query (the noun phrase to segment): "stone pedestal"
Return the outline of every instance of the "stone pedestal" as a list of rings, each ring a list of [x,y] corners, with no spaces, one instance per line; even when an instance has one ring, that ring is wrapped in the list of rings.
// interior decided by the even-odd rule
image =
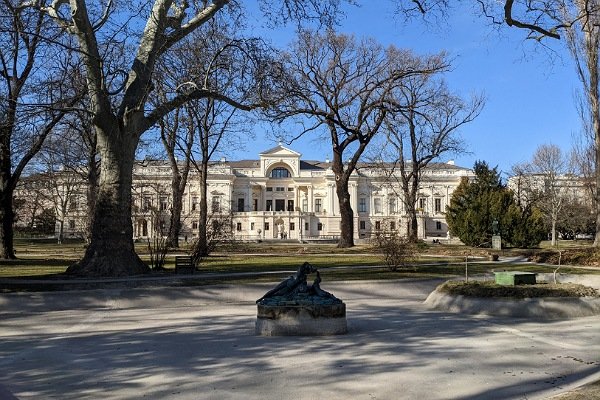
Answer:
[[[497,250],[502,250],[501,237],[500,235],[495,235],[493,236],[492,237],[492,249]]]
[[[301,304],[279,305],[268,305],[258,304],[257,317],[255,330],[257,335],[268,336],[304,336],[335,335],[347,333],[346,310],[345,303],[341,302],[336,304]]]

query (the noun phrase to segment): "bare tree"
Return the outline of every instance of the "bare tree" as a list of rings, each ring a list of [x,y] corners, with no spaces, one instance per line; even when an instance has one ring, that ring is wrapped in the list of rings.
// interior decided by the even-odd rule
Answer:
[[[19,181],[14,194],[13,204],[15,215],[15,229],[28,233],[34,233],[37,227],[36,223],[40,214],[44,211],[46,204],[45,200],[47,196],[42,192],[46,189],[35,174],[23,176]]]
[[[13,247],[13,193],[24,170],[28,164],[41,148],[48,135],[64,116],[70,106],[74,105],[80,94],[73,93],[72,88],[69,84],[71,80],[66,78],[73,70],[70,52],[62,52],[58,32],[49,25],[43,13],[33,8],[20,8],[17,1],[1,0],[0,5],[0,222],[0,258],[15,258]]]
[[[600,198],[600,194],[597,189],[600,185],[600,56],[600,1],[594,0],[587,1],[577,0],[572,8],[563,8],[563,19],[572,21],[575,17],[579,18],[566,31],[566,42],[576,66],[577,75],[582,84],[582,101],[578,103],[584,132],[591,133],[594,165],[594,196],[596,207],[596,233],[594,245],[600,248]],[[580,161],[586,159],[581,156]]]
[[[55,175],[59,170],[62,177],[69,173],[73,176],[68,180],[78,181],[78,190],[85,192],[85,226],[84,230],[85,238],[89,241],[91,230],[92,215],[93,215],[98,187],[99,171],[100,165],[97,150],[96,135],[91,122],[91,116],[85,109],[86,103],[82,100],[73,111],[63,118],[60,124],[55,127],[53,134],[46,142],[44,147],[36,158],[36,162],[41,165],[41,173],[47,174],[52,171]],[[62,215],[57,212],[57,216]]]
[[[159,121],[160,135],[162,142],[171,166],[171,178],[172,200],[169,219],[169,225],[166,242],[166,246],[175,248],[179,247],[179,236],[182,227],[181,218],[183,207],[183,196],[188,180],[191,165],[192,149],[194,137],[194,131],[189,125],[189,121],[183,118],[184,113],[184,109],[178,109],[173,112]]]
[[[473,0],[472,3],[478,7],[482,15],[498,26],[505,25],[525,30],[528,38],[543,44],[546,39],[564,40],[575,62],[577,75],[583,86],[582,120],[585,129],[589,129],[593,138],[594,166],[594,187],[600,187],[600,67],[599,59],[600,31],[600,0],[506,0],[502,1],[488,0]],[[447,0],[395,0],[399,12],[407,17],[435,15],[443,15],[449,8],[451,3]],[[594,243],[595,247],[600,247],[600,191],[595,190],[594,194],[596,207],[596,238]]]
[[[81,58],[85,67],[87,87],[101,161],[101,171],[91,241],[82,260],[68,269],[69,273],[77,275],[99,275],[116,276],[146,273],[148,268],[135,253],[132,236],[131,209],[131,188],[134,157],[141,135],[160,121],[163,117],[192,99],[210,98],[226,102],[242,110],[249,110],[260,105],[264,87],[256,87],[251,98],[231,98],[224,95],[216,88],[207,88],[200,84],[188,85],[186,90],[179,91],[166,101],[149,109],[149,95],[155,85],[153,79],[157,61],[178,43],[217,15],[239,5],[229,0],[215,0],[204,2],[161,0],[131,4],[132,10],[128,14],[126,6],[108,1],[104,6],[80,0],[56,0],[44,9],[60,26],[76,38]],[[329,5],[336,11],[338,1],[332,0],[307,4],[298,0],[281,3],[262,0],[292,17],[314,16]],[[105,61],[109,61],[108,50],[115,43],[118,48],[125,48],[123,69],[106,71]],[[145,16],[145,22],[137,20],[138,16]],[[145,26],[141,32],[135,29],[141,25]],[[134,55],[132,60],[124,60],[130,54]]]
[[[596,194],[595,169],[595,156],[594,135],[589,136],[590,130],[584,128],[584,134],[573,134],[573,148],[571,154],[571,163],[574,173],[582,183],[588,194],[591,201],[590,205],[592,210],[596,210],[597,206],[596,203],[597,199]]]
[[[473,97],[471,101],[467,102],[450,92],[443,81],[431,74],[411,76],[403,80],[395,92],[395,96],[398,106],[387,118],[384,125],[386,141],[376,159],[375,163],[384,175],[389,186],[394,190],[400,188],[402,200],[409,218],[408,239],[413,242],[417,240],[417,216],[416,205],[422,172],[433,161],[446,154],[457,154],[465,151],[465,145],[458,133],[459,128],[474,120],[479,114],[484,104],[483,97]]]
[[[513,170],[518,181],[517,195],[528,204],[536,207],[542,211],[549,222],[551,233],[552,246],[557,246],[557,224],[570,195],[570,182],[573,178],[571,165],[568,158],[557,145],[545,144],[538,147],[533,156],[531,162],[515,166]]]
[[[358,41],[350,36],[336,34],[332,31],[322,34],[304,30],[286,57],[284,68],[290,75],[284,81],[282,102],[273,113],[274,119],[279,122],[289,118],[302,118],[310,124],[297,137],[323,129],[331,142],[333,155],[332,166],[335,177],[341,220],[341,234],[337,247],[350,247],[354,245],[354,221],[349,189],[349,180],[366,148],[376,134],[380,131],[388,115],[397,103],[393,97],[396,90],[403,80],[412,75],[431,74],[444,70],[448,65],[443,55],[420,58],[408,52],[392,47],[386,49],[372,40]]]
[[[211,98],[190,100],[184,107],[173,112],[160,122],[161,138],[171,164],[172,178],[173,202],[168,242],[170,246],[177,247],[179,233],[181,229],[181,215],[183,194],[186,187],[191,166],[195,166],[200,178],[200,203],[199,238],[196,243],[206,249],[207,217],[207,193],[208,163],[228,145],[239,147],[243,142],[243,137],[251,137],[245,115],[229,103]],[[231,97],[251,97],[250,91],[254,90],[261,72],[256,67],[264,63],[264,58],[272,52],[258,39],[237,38],[237,32],[243,22],[239,16],[230,19],[214,18],[196,31],[190,37],[175,48],[170,58],[164,57],[159,64],[159,72],[162,77],[160,91],[187,90],[186,86],[202,85],[202,87],[219,89],[221,93]],[[183,87],[177,87],[182,81],[186,82]]]
[[[70,212],[76,212],[79,207],[79,199],[82,197],[81,192],[84,182],[79,176],[65,169],[62,160],[53,153],[46,153],[42,162],[46,168],[42,173],[38,174],[38,178],[45,180],[45,190],[42,192],[45,196],[46,203],[52,205],[58,226],[56,234],[58,244],[61,244],[64,238],[64,232],[66,219]]]
[[[240,113],[238,109],[230,104],[210,98],[189,101],[186,107],[190,129],[196,136],[192,162],[199,176],[199,209],[198,238],[194,245],[195,259],[207,256],[214,246],[215,239],[223,235],[223,218],[215,218],[216,214],[208,211],[208,178],[210,162],[227,147],[239,147],[243,145],[243,138],[249,139],[251,135],[248,129],[248,115]],[[247,96],[254,86],[251,82],[256,79],[256,65],[260,65],[265,50],[261,41],[253,39],[232,39],[233,33],[222,37],[221,32],[233,30],[232,26],[224,27],[213,23],[212,33],[205,36],[212,39],[212,43],[205,43],[203,54],[191,53],[192,59],[188,62],[195,67],[191,74],[203,77],[204,85],[208,87],[220,87],[224,93],[238,93]],[[225,65],[228,67],[224,70],[218,66]]]

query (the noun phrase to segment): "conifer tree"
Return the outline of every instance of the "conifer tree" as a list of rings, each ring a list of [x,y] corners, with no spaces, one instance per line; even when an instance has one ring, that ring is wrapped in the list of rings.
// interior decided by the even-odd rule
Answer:
[[[503,184],[496,167],[491,169],[485,161],[477,161],[474,166],[475,178],[472,182],[468,178],[464,178],[454,192],[447,210],[446,217],[451,232],[467,245],[475,247],[491,247],[494,220],[498,222],[499,233],[505,245],[520,247],[535,247],[544,237],[545,233],[542,214],[534,208],[530,207],[523,208],[517,204],[513,192]]]

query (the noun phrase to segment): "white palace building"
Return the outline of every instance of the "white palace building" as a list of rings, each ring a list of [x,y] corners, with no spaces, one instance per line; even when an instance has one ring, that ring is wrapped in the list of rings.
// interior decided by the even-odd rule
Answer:
[[[209,169],[208,203],[210,212],[231,212],[233,233],[236,239],[247,240],[289,239],[298,240],[317,240],[336,239],[340,233],[340,216],[334,175],[329,162],[301,160],[301,154],[280,145],[259,154],[259,160],[225,161],[212,163]],[[405,235],[408,220],[405,216],[400,188],[389,184],[379,169],[363,164],[353,174],[349,183],[352,205],[355,217],[355,239],[367,239],[378,229],[398,230]],[[448,230],[445,220],[444,212],[453,192],[463,176],[473,176],[471,170],[459,167],[450,162],[433,164],[423,173],[418,202],[419,216],[419,237],[424,239],[431,237],[446,237]],[[169,207],[170,167],[166,162],[141,162],[136,165],[134,172],[134,235],[138,238],[149,237],[155,230],[147,211],[152,207],[167,211]],[[182,239],[194,237],[197,229],[198,191],[197,179],[191,174],[184,197]]]
[[[258,160],[222,161],[211,163],[209,168],[208,211],[231,216],[234,238],[241,240],[282,240],[314,241],[335,240],[340,234],[340,216],[334,175],[329,162],[301,160],[301,154],[279,145],[259,154]],[[378,230],[397,230],[401,234],[406,234],[408,221],[404,209],[400,187],[389,183],[380,169],[363,162],[352,175],[349,185],[354,217],[354,236],[358,243],[369,238]],[[144,160],[136,163],[134,170],[133,197],[133,221],[135,239],[149,238],[161,231],[154,224],[168,224],[168,217],[159,222],[151,215],[158,210],[166,214],[170,208],[171,171],[168,162]],[[452,161],[447,163],[432,163],[422,174],[418,202],[418,234],[420,238],[447,238],[448,232],[444,212],[453,192],[464,176],[473,177],[472,170],[456,166]],[[181,240],[193,240],[198,227],[199,192],[197,175],[191,172],[184,198]],[[64,218],[64,237],[80,236],[84,230],[85,198],[81,194],[73,196]]]

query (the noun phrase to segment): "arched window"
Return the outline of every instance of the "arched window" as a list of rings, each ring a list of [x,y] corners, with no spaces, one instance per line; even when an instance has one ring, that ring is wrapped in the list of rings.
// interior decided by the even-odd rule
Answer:
[[[282,167],[277,167],[272,170],[270,176],[272,178],[278,179],[291,177],[290,173],[286,168]]]

